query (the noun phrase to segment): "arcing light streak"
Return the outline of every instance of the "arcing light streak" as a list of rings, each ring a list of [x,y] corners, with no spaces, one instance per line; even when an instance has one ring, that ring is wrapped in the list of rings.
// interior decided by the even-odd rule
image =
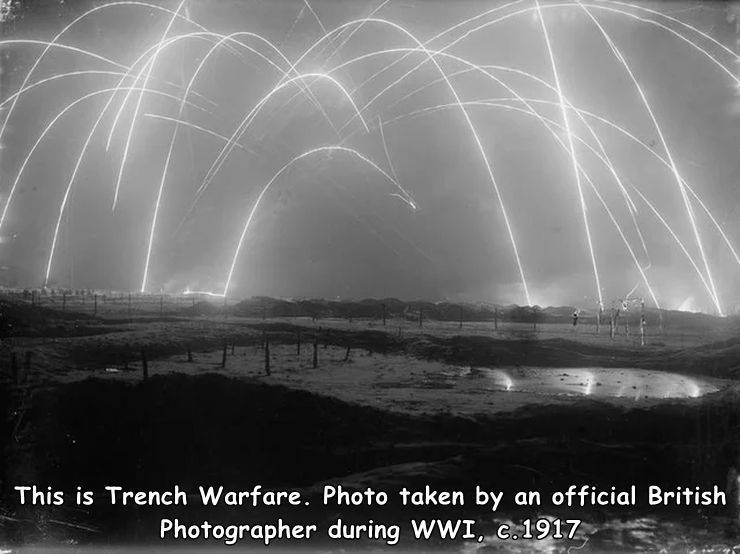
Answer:
[[[612,127],[636,142],[665,165],[672,171],[670,163],[653,151],[649,146],[622,127],[609,120],[585,110],[574,109],[599,145],[602,152],[606,153],[598,137],[582,116],[586,115]],[[740,265],[740,257],[723,229],[706,205],[691,187],[682,179],[684,186],[698,202],[720,235],[736,262]],[[621,181],[612,164],[609,161],[609,169],[617,181],[630,208],[631,215],[644,250],[647,256],[647,249],[642,234],[634,216],[635,210],[634,204],[621,183]],[[533,75],[516,69],[499,66],[487,66],[472,67],[450,74],[449,78],[468,72],[483,69],[500,69],[506,71],[511,71],[532,78],[546,86],[552,89],[551,85]],[[389,109],[415,94],[426,88],[442,81],[440,78],[418,88],[408,93],[391,104],[387,109]],[[525,99],[530,102],[550,103],[547,101],[536,99]],[[514,100],[522,101],[521,97],[517,96]],[[439,52],[438,55],[447,55]],[[466,63],[463,59],[457,60]],[[709,296],[713,296],[711,290]],[[714,297],[711,302],[715,302]]]
[[[705,212],[725,243],[738,265],[740,265],[740,257],[723,229],[712,213],[695,191],[691,188],[685,180],[683,182],[687,189],[696,200]]]
[[[61,221],[68,201],[73,184],[85,153],[90,142],[94,134],[103,118],[105,111],[102,111],[98,117],[86,139],[73,171],[68,182],[62,201],[60,204],[58,216],[56,223],[45,273],[44,286],[48,284],[59,231],[61,225]],[[95,95],[107,92],[113,93],[119,88],[117,87],[91,93],[75,101],[72,105],[76,105],[80,101]],[[67,106],[47,127],[44,131],[34,147],[35,148],[51,126],[71,106]],[[178,100],[178,98],[155,90],[151,90],[147,89],[146,92],[158,94]],[[24,168],[29,156],[29,155],[24,163]]]
[[[229,138],[210,129],[205,128],[184,120],[178,120],[170,117],[148,113],[143,116],[160,120],[167,121],[183,125],[227,142]],[[416,205],[408,192],[401,188],[395,175],[392,175],[392,180],[397,187],[403,192],[399,193],[392,193],[389,195],[398,198],[415,210],[417,209]],[[422,250],[417,245],[398,233],[394,228],[390,230],[401,240],[408,244],[421,256],[432,264],[437,263],[432,259]],[[236,143],[237,147],[249,153],[255,154],[256,153],[240,143]],[[223,296],[221,293],[216,296]],[[393,248],[385,244],[391,249]],[[194,293],[197,291],[189,291]]]
[[[117,177],[112,207],[114,211],[117,204],[121,182],[128,155],[129,149],[137,118],[141,105],[143,97],[143,90],[139,94],[134,110],[124,148],[122,158]],[[158,46],[148,63],[148,68],[143,81],[142,89],[146,89],[154,66],[159,53],[162,50],[164,42],[175,20],[186,0],[181,1],[169,22],[163,34]]]
[[[350,30],[350,31],[340,44],[335,48],[333,52],[329,54],[326,58],[327,62],[332,59],[357,32],[362,28],[364,24],[362,23]],[[387,4],[391,1],[389,0],[384,0],[377,6],[371,11],[367,18],[371,18]],[[341,37],[342,32],[338,35]]]
[[[349,101],[355,112],[360,113],[354,101],[345,88],[334,78],[327,74],[321,73],[304,73],[291,78],[275,87],[262,98],[246,115],[233,133],[230,139],[213,162],[196,194],[194,204],[206,189],[226,160],[233,146],[233,141],[238,140],[246,131],[253,120],[265,104],[279,91],[295,82],[301,81],[310,77],[325,79],[337,87],[340,91]],[[360,119],[365,129],[370,131],[364,118],[360,115]]]
[[[121,71],[91,70],[77,70],[77,71],[55,74],[37,81],[20,89],[0,102],[0,109],[4,108],[6,104],[13,102],[15,99],[40,86],[59,79],[63,79],[69,77],[88,75],[108,75],[123,76],[128,74]],[[207,102],[214,105],[212,102],[198,94],[192,93]],[[172,87],[177,88],[175,84],[167,81],[161,81],[165,84],[171,85]],[[204,109],[197,106],[194,106],[199,109]]]
[[[114,98],[116,93],[120,90],[123,83],[129,75],[132,68],[136,66],[140,60],[146,56],[146,52],[134,62],[131,67],[120,66],[127,71],[122,76],[118,82],[114,92],[109,98],[102,110],[94,127],[96,129],[100,121],[104,116],[111,104]],[[48,130],[48,127],[38,139],[36,144],[24,161],[24,163],[10,191],[8,199],[3,210],[2,216],[0,216],[0,228],[1,228],[6,216],[8,208],[14,194],[21,173],[31,154]],[[49,44],[59,48],[68,48],[75,51],[88,54],[88,52],[77,48],[64,46],[57,43],[48,43],[40,41],[22,41],[41,44]],[[80,159],[78,159],[78,166],[85,153],[84,149],[80,155]],[[93,130],[85,144],[88,145],[91,137],[94,132]],[[111,61],[113,65],[121,65]],[[46,281],[48,281],[48,271],[47,273]],[[89,54],[98,57],[97,55],[90,53]],[[4,42],[0,41],[0,46]]]
[[[528,104],[527,100],[523,98],[509,85],[491,73],[486,69],[491,68],[514,72],[527,77],[547,87],[557,93],[558,89],[554,86],[528,72],[500,66],[478,66],[465,59],[444,52],[431,50],[431,53],[466,65],[469,69],[462,71],[477,71],[503,87],[510,92],[524,105],[537,115],[536,111]],[[609,168],[625,200],[645,254],[649,258],[647,247],[635,215],[636,208],[628,192],[610,160],[598,136],[593,129],[577,110],[576,113],[594,138],[607,159]],[[392,49],[370,53],[348,61],[330,71],[332,72],[345,65],[356,62],[365,58],[395,52],[409,50],[407,49]],[[404,98],[414,94],[420,90],[438,82],[443,82],[445,78],[440,78],[417,89],[408,94]],[[366,109],[377,97],[390,87],[386,87],[365,105],[362,110]],[[571,107],[570,102],[563,96],[566,106]],[[458,75],[463,72],[456,72],[447,77]],[[599,291],[601,287],[597,284]],[[593,248],[588,249],[592,252]]]
[[[739,55],[723,44],[706,33],[695,27],[669,15],[646,7],[619,1],[615,0],[595,0],[611,4],[625,6],[661,17],[674,23],[676,23],[687,29],[696,33],[711,42],[716,46],[723,50],[737,61],[740,61],[740,55]]]
[[[123,69],[128,69],[127,66],[105,57],[84,49],[60,43],[52,43],[47,41],[28,39],[9,39],[5,40],[0,40],[0,47],[5,47],[9,46],[22,45],[52,46],[61,50],[68,51],[84,55],[117,67]]]
[[[422,47],[425,47],[435,40],[455,30],[460,27],[498,11],[505,9],[511,6],[522,2],[522,0],[514,0],[514,1],[494,8],[481,13],[458,23],[442,31],[423,43]],[[353,93],[363,86],[408,57],[413,52],[408,52],[402,57],[372,74],[357,86],[352,92]],[[347,38],[339,47],[340,49],[354,33],[358,31],[367,21],[373,21],[372,17],[379,9],[385,5],[388,0],[385,1],[367,17],[356,21],[358,24],[352,30]],[[312,46],[299,58],[298,63],[323,41],[327,37],[323,37]],[[348,24],[338,27],[340,35]],[[328,34],[333,34],[337,31],[335,29]],[[326,59],[329,60],[333,57],[333,54]],[[425,60],[421,65],[428,60]]]
[[[615,57],[624,67],[636,89],[659,137],[662,146],[669,162],[684,203],[698,248],[700,252],[708,281],[711,286],[715,305],[719,315],[723,315],[722,309],[704,248],[695,218],[694,211],[687,194],[681,177],[661,128],[651,107],[640,85],[626,60],[611,38],[598,21],[587,8],[581,5],[583,9],[600,31]]]
[[[145,113],[144,116],[145,117],[167,121],[174,123],[178,125],[183,125],[222,140],[222,141],[227,142],[229,138],[210,129],[200,126],[188,121],[158,114],[149,113]],[[259,155],[254,150],[240,143],[236,143],[236,147],[244,151],[253,155]]]
[[[26,75],[18,91],[24,90],[31,75],[46,53],[53,47],[71,51],[89,56],[99,60],[126,70],[125,66],[107,58],[86,50],[58,43],[56,41],[64,32],[69,26],[50,41],[26,40],[17,40],[19,39],[0,41],[0,46],[18,44],[31,44],[44,45],[45,47],[41,54],[32,67]],[[6,127],[15,107],[20,94],[18,93],[13,97],[13,101],[0,127],[0,141],[2,141]]]
[[[513,0],[514,1],[491,9],[469,18],[454,25],[440,32],[423,43],[423,47],[425,47],[435,40],[455,30],[460,27],[498,11],[502,10],[519,3],[524,0]],[[390,0],[385,0],[365,18],[357,20],[358,24],[352,29],[347,37],[337,48],[338,49],[326,58],[327,62],[332,59],[339,49],[343,47],[353,35],[357,32],[369,21],[373,21],[373,16]],[[365,85],[404,60],[416,50],[406,52],[402,57],[377,71],[369,76],[351,91],[352,95]],[[296,62],[299,63],[315,48],[327,37],[324,36],[307,50]],[[347,27],[346,24],[339,27],[339,35],[341,35]],[[335,33],[337,29],[330,31],[330,35]],[[428,60],[424,60],[418,67]],[[295,96],[288,101],[290,102]]]
[[[324,34],[327,34],[327,31],[321,20],[317,14],[312,7],[308,0],[304,0],[305,5],[313,16],[316,21]]]
[[[656,152],[647,144],[623,127],[610,120],[586,110],[572,107],[569,108],[584,116],[589,117],[606,125],[619,132],[637,144],[662,164],[670,171],[672,171],[669,161]],[[693,196],[712,223],[738,265],[740,265],[740,257],[726,233],[702,199],[689,184],[686,180],[682,178],[682,182],[689,193]],[[546,100],[527,98],[527,102],[536,103],[552,104],[552,102]],[[493,99],[496,100],[519,100],[516,98]],[[711,289],[708,289],[710,296],[712,296]]]
[[[476,129],[461,102],[456,90],[447,78],[445,73],[436,60],[433,53],[429,52],[424,45],[411,33],[403,27],[397,24],[383,19],[373,18],[363,18],[342,24],[323,36],[298,59],[296,65],[301,61],[315,48],[322,42],[330,39],[332,35],[340,32],[346,27],[368,23],[375,23],[388,26],[399,31],[411,39],[421,49],[425,52],[427,60],[431,61],[444,79],[458,104],[483,160],[491,183],[496,195],[513,251],[527,304],[531,306],[531,300],[516,242],[502,195],[494,176],[492,167]],[[358,116],[362,119],[362,114],[358,111]]]
[[[138,6],[167,12],[171,12],[170,10],[160,6],[143,2],[133,1],[119,1],[96,6],[88,10],[76,18],[62,29],[50,42],[42,43],[46,45],[44,49],[26,74],[19,89],[24,89],[32,75],[51,47],[55,47],[72,48],[56,43],[66,32],[80,21],[95,12],[116,6]],[[6,115],[0,128],[0,142],[2,141],[8,120],[9,120],[14,110],[19,97],[15,96],[13,102]],[[128,69],[127,67],[92,53],[78,49],[74,49],[75,51],[89,55],[117,66],[123,69]]]
[[[635,16],[632,14],[618,10],[610,10],[618,13],[622,13],[627,16],[664,28],[689,44],[702,52],[708,57],[720,66],[723,67],[718,61],[713,58],[710,54],[694,43],[679,33],[656,22]],[[480,29],[507,18],[530,11],[531,9],[521,10],[512,14],[507,15],[494,21],[488,22],[467,33],[455,42],[459,42],[463,38]],[[561,4],[559,5],[545,6],[546,8],[553,7],[572,7],[567,4]],[[601,6],[594,6],[599,9],[608,9]],[[361,25],[365,20],[360,20]],[[355,22],[350,22],[350,24],[357,23]],[[322,40],[327,37],[322,37]]]
[[[580,6],[585,6],[596,9],[603,10],[625,16],[647,24],[653,25],[672,34],[702,54],[740,85],[740,80],[729,69],[706,50],[680,33],[658,22],[638,16],[627,11],[596,4],[586,4],[582,3],[565,3],[545,5],[542,9],[561,8],[572,8]],[[486,28],[514,17],[536,11],[538,7],[532,7],[518,10],[482,24],[466,32],[455,40],[440,48],[437,52],[444,52],[468,37]],[[403,80],[429,60],[425,59],[378,93],[367,105],[371,103],[378,97]],[[364,81],[361,86],[365,84],[388,68],[392,66],[397,62],[393,62]],[[455,26],[456,27],[478,18],[474,17]],[[439,36],[448,32],[444,31]],[[495,9],[485,13],[496,11]],[[406,55],[401,59],[405,59]]]
[[[352,28],[345,38],[342,41],[325,59],[325,63],[329,62],[363,26],[364,22]],[[383,0],[378,6],[371,11],[367,18],[371,18],[391,0]],[[285,102],[284,106],[286,106],[292,102],[298,95],[298,92]],[[347,28],[345,27],[337,34],[337,38],[341,38]],[[323,36],[316,44],[309,49],[309,51],[319,44],[324,38]],[[357,91],[359,87],[355,86],[351,92],[352,95]],[[338,136],[339,134],[338,130],[334,129]],[[299,63],[303,59],[303,55],[298,62]],[[304,8],[309,4],[306,1]],[[324,29],[325,36],[328,32]]]
[[[13,199],[21,178],[29,161],[44,138],[62,116],[75,106],[80,103],[92,97],[108,92],[115,91],[118,87],[100,90],[86,94],[69,104],[56,115],[46,126],[37,138],[35,142],[25,157],[10,188],[9,193],[0,217],[0,228],[5,220],[10,205]],[[154,90],[150,90],[149,92],[171,98],[175,100],[179,100],[176,96]]]
[[[148,278],[151,256],[159,211],[167,175],[179,128],[177,122],[173,129],[157,194],[147,247],[141,286],[141,292],[145,292]],[[267,44],[280,55],[290,68],[289,71],[296,72],[294,67],[278,48],[267,39],[249,32],[236,32],[224,37],[212,46],[208,52],[201,60],[188,83],[183,96],[183,100],[180,105],[177,118],[181,118],[184,110],[186,100],[196,79],[214,52],[226,41],[234,40],[235,36],[243,35],[258,38]],[[306,89],[311,97],[329,122],[331,124],[330,120],[319,103],[310,93],[310,89]],[[288,74],[266,57],[261,56],[285,75]],[[259,53],[251,48],[247,47],[254,52]]]
[[[170,38],[163,42],[155,44],[144,51],[134,62],[128,69],[127,76],[132,75],[133,70],[142,60],[146,60],[137,74],[134,82],[138,82],[149,68],[155,53],[160,53],[163,49],[186,39],[196,38],[204,40],[211,40],[221,42],[225,36],[220,34],[204,31],[181,34]],[[113,120],[106,142],[106,151],[108,150],[120,118],[132,92],[128,90]],[[237,41],[233,41],[238,44],[258,54],[271,63],[273,62],[255,50]]]
[[[736,81],[740,83],[736,77],[722,64],[708,52],[692,41],[688,39],[679,33],[659,23],[636,16],[622,10],[616,10],[600,6],[588,5],[600,9],[604,9],[625,15],[646,23],[655,25],[671,33],[687,43],[699,51],[707,57],[721,69]],[[446,49],[459,42],[471,34],[483,28],[518,14],[524,13],[533,10],[531,8],[503,16],[497,20],[490,21],[468,32],[443,48],[442,50]],[[424,60],[414,68],[403,75],[380,92],[363,107],[363,111],[376,98],[384,93],[411,73],[417,68],[424,64],[428,60]],[[556,7],[567,7],[567,4],[553,5],[546,6],[547,8]],[[715,292],[715,304],[718,304]],[[539,10],[539,4],[534,9]],[[721,310],[718,310],[721,315]]]
[[[239,31],[229,35],[225,35],[209,32],[194,32],[178,35],[151,47],[142,54],[132,66],[134,67],[151,52],[156,53],[182,40],[190,38],[206,38],[217,39],[201,61],[191,81],[199,74],[206,62],[218,48],[224,45],[238,55],[239,51],[234,49],[226,43],[233,43],[251,52],[282,73],[285,78],[290,72],[298,74],[295,67],[277,46],[267,39],[258,34],[246,31]],[[238,36],[245,36],[256,39],[270,47],[290,67],[287,71],[283,69],[271,59],[258,50],[234,38]],[[108,135],[106,143],[106,150],[109,148],[112,138],[129,97],[131,93],[129,92],[119,107]],[[301,87],[301,92],[308,95],[321,111],[325,118],[329,120],[322,107],[311,93],[310,89]],[[151,61],[152,55],[147,62],[138,73],[136,80],[140,79]],[[188,89],[188,94],[196,94],[193,90]]]
[[[572,8],[586,7],[609,12],[624,16],[659,28],[668,32],[698,51],[707,58],[722,71],[730,77],[735,83],[740,84],[740,80],[731,70],[705,49],[677,31],[659,22],[639,16],[627,11],[596,4],[580,2],[573,2],[569,3],[555,3],[547,4],[541,7],[543,9]],[[499,23],[512,17],[529,13],[537,10],[536,6],[520,10],[510,13],[495,20],[489,21],[467,32],[452,43],[445,46],[442,50],[446,50],[454,44],[456,44],[468,36],[494,24]],[[696,28],[691,27],[694,31],[699,32]]]
[[[227,295],[241,248],[253,218],[263,198],[266,193],[277,179],[297,162],[309,156],[322,152],[345,152],[356,156],[379,172],[389,181],[395,185],[404,194],[408,194],[395,180],[376,164],[356,150],[340,146],[327,146],[312,149],[295,157],[285,164],[268,182],[261,190],[246,220],[235,250],[224,288],[223,297]],[[407,205],[415,209],[413,202],[409,200]]]
[[[642,267],[622,230],[608,206],[585,171],[579,165],[579,169],[594,191],[611,220],[626,247],[654,302],[659,307],[658,301],[646,276]],[[519,107],[506,104],[499,104],[492,101],[469,101],[465,105],[474,106],[497,107],[522,113],[537,118],[548,128],[548,124],[553,127],[562,129],[563,126],[538,114],[532,110],[526,110]],[[405,118],[414,117],[421,114],[428,113],[442,109],[456,109],[456,104],[444,104],[420,109],[398,116],[386,121],[386,124],[395,122]],[[681,249],[705,286],[710,299],[712,299],[712,293],[709,286],[694,260],[676,234],[668,227],[672,237]],[[583,139],[577,135],[572,135],[606,165],[609,165],[606,159]],[[549,129],[554,138],[567,153],[568,149],[564,142],[553,130]],[[542,102],[550,104],[554,102],[528,99],[529,102]]]
[[[335,30],[329,33],[324,33],[327,35],[321,39],[319,43],[323,40],[331,40],[333,36],[338,36],[344,38],[344,31],[351,28],[350,37],[345,38],[343,44],[364,24],[368,22],[370,18],[363,20],[357,20],[361,22],[356,25],[350,26],[352,22],[346,26],[340,28],[339,34],[334,35]],[[598,145],[603,155],[603,156],[599,154],[590,147],[590,145],[586,145],[594,152],[594,154],[598,157],[603,161],[606,159],[608,165],[610,170],[617,180],[619,181],[618,175],[613,165],[608,161],[608,157],[605,150],[598,137],[591,129],[590,126],[587,125],[592,136]],[[134,85],[129,91],[127,98],[131,93],[131,89],[137,88],[134,86],[140,84],[140,80],[145,73],[149,77],[154,78],[153,65],[154,60],[156,56],[152,55],[150,59],[151,65],[150,63],[146,63],[140,72],[138,77],[130,84]],[[566,101],[564,95],[560,89],[559,94],[560,103],[559,101],[560,110],[564,117],[564,123],[568,124],[568,114],[570,113],[565,109],[574,109],[574,113],[579,117],[585,122],[585,120],[582,115],[580,111],[576,110],[569,104],[566,107]],[[577,138],[579,141],[583,142],[581,138],[575,136],[569,128],[566,129],[571,148],[570,147],[571,161],[576,168],[576,178],[579,179],[579,173],[578,168],[580,168],[578,161],[575,157],[575,146],[572,140]],[[722,231],[721,228],[716,221],[711,215],[709,211],[705,205],[699,200],[703,210],[706,211],[713,223],[721,233],[723,238],[729,247],[735,257],[735,260],[740,264],[737,254],[730,244],[726,236]],[[702,49],[699,45],[694,43],[689,39],[669,28],[666,28],[667,31],[671,32],[686,42],[693,45],[697,49],[704,52],[712,59],[710,54]],[[436,63],[435,54],[429,50],[425,48],[420,48],[416,50],[426,54],[423,64],[427,61],[432,61],[439,68],[438,64]],[[544,28],[545,23],[542,18],[542,14],[546,8],[553,7],[558,7],[557,5],[553,6],[543,5],[541,11],[538,3],[533,9],[528,11],[536,11],[540,16],[542,24]],[[159,44],[154,46],[155,54],[160,54],[165,43],[170,44],[169,40],[165,40],[166,38],[165,36]],[[693,194],[697,199],[699,198],[683,179],[682,180],[679,175],[676,182],[683,183],[686,188],[686,192]],[[237,128],[238,137],[241,137],[246,132],[248,127],[251,123],[251,119],[245,123],[244,129]],[[230,139],[226,139],[227,143],[227,147],[232,149],[236,147],[240,147],[241,146],[232,140],[236,137],[234,136]],[[632,18],[640,21],[644,21],[660,27],[659,23],[649,20],[645,20],[634,16],[634,14],[630,14],[624,13]],[[460,98],[456,96],[456,103],[453,103],[451,106],[457,109],[469,104],[460,102]],[[391,159],[387,151],[388,149],[384,139],[383,133],[383,129],[381,127],[381,138],[383,141],[384,151],[386,151],[387,158]],[[630,209],[630,213],[633,217],[634,221],[635,208],[634,210],[634,204],[629,201],[628,206]],[[489,22],[482,26],[481,26],[466,34],[458,40],[458,41],[476,30],[486,26],[490,25],[494,22]],[[82,153],[78,159],[77,165],[75,168],[75,173],[76,173],[80,165],[82,157],[84,154],[85,150],[84,148]],[[207,130],[205,131],[208,132],[214,136],[218,136],[223,141],[225,137],[217,134],[217,133]],[[403,194],[399,194],[398,197],[407,202],[411,205],[410,200],[411,199],[405,198]],[[441,71],[444,81],[449,84],[448,75]],[[594,11],[598,9],[609,11],[611,11],[603,6],[599,6],[597,7],[593,7]],[[222,166],[226,158],[224,157],[223,159],[218,161],[219,165],[216,170]],[[518,101],[522,101],[526,107],[529,107],[528,103],[520,98],[517,98]],[[714,294],[710,293],[713,298],[713,302],[717,300],[716,290]],[[91,135],[85,143],[85,149],[89,144],[91,139]],[[588,180],[592,187],[594,186],[588,178],[588,176],[583,172],[584,177]],[[553,70],[554,68],[557,73],[557,69],[555,67],[554,56],[552,59]],[[393,166],[392,161],[388,163],[391,169],[391,173],[393,173]],[[412,53],[407,50],[404,54],[404,58]],[[284,79],[288,77],[288,73],[283,71]],[[549,38],[548,41],[548,47],[552,57],[552,51],[549,44]],[[180,119],[174,120],[176,127],[179,123]],[[621,13],[620,10],[610,10],[614,13]],[[123,110],[125,102],[121,106],[120,114]],[[118,95],[116,94],[111,95],[111,100]],[[508,14],[507,18],[517,14]],[[121,90],[120,83],[116,90]],[[184,101],[187,97],[187,91],[183,99]],[[569,7],[573,7],[577,4],[570,4]],[[658,155],[653,152],[655,156],[662,160]],[[626,194],[624,199],[629,200],[629,198]],[[594,6],[591,4],[585,4],[585,6]],[[340,47],[335,49],[335,52],[341,48],[341,44]],[[294,69],[295,65],[291,65],[291,69]],[[684,194],[684,199],[688,198],[688,196]],[[552,125],[560,127],[557,123]],[[717,61],[716,61],[717,65],[722,65]],[[93,130],[94,131],[97,126],[97,122]],[[64,203],[62,204],[66,204],[66,194]],[[689,203],[689,207],[691,207],[693,203]],[[59,227],[59,221],[57,225],[57,231]],[[16,95],[13,99],[14,100],[18,98]],[[477,17],[470,20],[475,19],[482,16],[476,16]],[[228,144],[230,140],[234,143]],[[130,67],[132,68],[136,66],[135,64]],[[379,123],[382,125],[382,118]],[[582,5],[580,9],[585,9]],[[21,90],[25,89],[25,87],[21,87]],[[566,147],[566,152],[568,152],[568,148]],[[162,117],[163,120],[168,118]],[[205,130],[204,127],[199,129]],[[623,188],[621,184],[620,183],[620,188]],[[362,114],[358,113],[358,115],[362,116]],[[474,133],[475,133],[475,129],[472,129]],[[321,73],[326,74],[326,71]],[[605,208],[609,209],[608,208],[605,204]],[[101,112],[101,119],[103,116]],[[467,122],[470,120],[466,118]],[[176,12],[169,12],[172,13],[178,13]],[[140,100],[142,95],[139,96]],[[613,222],[616,221],[612,218]],[[667,164],[670,166],[670,162]],[[362,111],[360,110],[357,111],[360,112]],[[132,121],[133,126],[134,121]],[[74,175],[72,180],[74,180]],[[158,199],[160,196],[158,194]],[[604,203],[602,199],[602,204]],[[707,272],[709,269],[707,267]],[[228,153],[225,155],[228,156]],[[566,5],[562,5],[563,7]],[[595,191],[597,194],[599,193]],[[62,212],[64,211],[62,208]],[[559,82],[558,87],[559,89]],[[674,168],[675,170],[675,163]],[[639,227],[638,232],[639,234]],[[453,91],[454,94],[454,88]],[[643,243],[644,246],[644,240]]]
[[[387,20],[375,18],[365,18],[361,20],[352,21],[336,28],[332,33],[337,32],[337,30],[361,21],[375,23],[391,27],[410,38],[425,54],[427,59],[433,63],[436,69],[444,79],[459,108],[472,135],[488,174],[489,180],[494,190],[510,241],[522,285],[525,298],[528,306],[532,304],[517,245],[502,194],[493,173],[493,169],[478,133],[470,117],[462,103],[456,90],[435,58],[435,54],[431,52],[411,33],[403,27]]]
[[[145,52],[129,67],[124,67],[127,71],[121,78],[118,83],[115,92],[111,95],[99,114],[98,121],[94,126],[96,129],[99,122],[107,112],[116,95],[121,89],[122,84],[130,74],[132,70],[141,60],[145,58],[147,53],[151,50],[155,50],[156,46],[149,49]],[[185,35],[181,35],[172,40],[172,41],[188,38],[204,38],[204,35],[210,36],[214,33],[204,32],[199,33],[192,33]],[[84,157],[85,151],[83,150],[80,154],[80,158]],[[85,144],[89,144],[89,140],[87,140]],[[128,91],[130,89],[124,89]]]
[[[587,213],[587,209],[580,181],[580,176],[571,129],[563,95],[558,72],[545,21],[540,9],[539,1],[535,0],[537,11],[548,53],[560,103],[560,107],[563,119],[576,182],[589,252],[592,264],[599,302],[599,306],[603,306],[603,300],[597,265],[595,257]]]
[[[656,152],[647,144],[623,127],[610,120],[586,110],[570,107],[579,114],[586,116],[602,123],[614,129],[636,143],[665,166],[670,171],[672,171],[670,163]],[[740,266],[740,257],[726,233],[707,206],[685,179],[682,179],[683,184],[691,195],[694,197],[714,226],[736,262]],[[538,103],[552,104],[552,102],[546,100],[527,98],[527,102]],[[519,98],[510,98],[508,99],[496,99],[499,100],[519,100]]]

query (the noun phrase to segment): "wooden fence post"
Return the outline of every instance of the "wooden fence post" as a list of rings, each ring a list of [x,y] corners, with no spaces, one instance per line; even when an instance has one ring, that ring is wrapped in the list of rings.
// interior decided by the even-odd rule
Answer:
[[[313,368],[317,368],[318,364],[318,334],[314,334],[313,353],[313,361],[312,359]]]
[[[265,370],[266,375],[268,376],[271,374],[270,363],[270,356],[269,339],[266,334],[265,337],[265,360],[264,364]]]
[[[221,367],[225,369],[226,364],[227,354],[227,344],[225,341],[223,347],[222,358]]]

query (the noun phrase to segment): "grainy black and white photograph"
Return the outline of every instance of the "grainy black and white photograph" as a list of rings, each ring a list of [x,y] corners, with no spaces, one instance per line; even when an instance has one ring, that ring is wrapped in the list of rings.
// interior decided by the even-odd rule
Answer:
[[[737,552],[740,545],[740,3],[676,0],[1,0],[0,10],[0,552],[365,551],[488,553]]]

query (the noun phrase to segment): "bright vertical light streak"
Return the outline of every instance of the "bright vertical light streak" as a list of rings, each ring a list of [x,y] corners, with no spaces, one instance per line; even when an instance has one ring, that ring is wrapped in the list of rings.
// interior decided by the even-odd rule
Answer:
[[[574,143],[567,111],[558,72],[545,21],[540,9],[539,1],[535,0],[537,11],[548,53],[552,69],[554,80],[558,95],[561,112],[563,118],[572,165],[577,187],[583,220],[586,238],[594,274],[595,283],[600,306],[603,306],[603,299],[596,260],[592,241],[585,200],[582,189]]]
[[[371,160],[356,150],[350,148],[339,146],[328,146],[315,148],[296,156],[284,165],[270,180],[262,189],[251,209],[246,220],[235,250],[227,277],[223,293],[224,298],[227,296],[239,254],[250,225],[263,197],[277,179],[297,162],[302,159],[320,152],[345,152],[356,156],[382,174],[385,178],[396,186],[405,197],[403,198],[412,209],[415,209],[415,205],[408,197],[408,193],[386,172]]]
[[[611,50],[616,59],[622,64],[634,85],[653,124],[670,165],[686,209],[694,236],[702,259],[708,281],[713,293],[715,306],[720,316],[724,316],[703,245],[691,203],[676,165],[661,128],[641,86],[626,60],[609,35],[589,10],[578,1],[581,7],[598,28]]]
[[[139,95],[136,103],[124,148],[122,160],[119,168],[112,206],[112,210],[115,210],[117,204],[121,181],[126,163],[131,142],[137,118],[143,98],[143,90]],[[162,48],[172,26],[186,0],[181,1],[169,22],[164,32],[157,48],[149,61],[149,65],[143,82],[142,89],[146,89],[157,57]]]

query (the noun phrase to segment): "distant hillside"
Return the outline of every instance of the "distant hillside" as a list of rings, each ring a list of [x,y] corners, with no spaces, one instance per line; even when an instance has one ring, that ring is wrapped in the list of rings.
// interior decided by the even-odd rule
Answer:
[[[513,305],[504,305],[417,301],[403,301],[395,298],[354,300],[298,299],[278,299],[266,297],[252,297],[235,305],[229,310],[235,315],[247,317],[303,317],[357,319],[381,319],[384,312],[387,318],[404,318],[410,320],[418,320],[420,313],[423,319],[441,321],[492,321],[496,320],[529,323],[571,323],[575,308],[570,306],[548,307],[525,307]],[[726,320],[711,315],[672,311],[660,311],[648,308],[645,314],[650,325],[657,324],[661,318],[673,328],[698,329],[712,329],[726,324]],[[579,310],[580,321],[590,321],[596,318],[596,310]],[[620,318],[639,319],[641,311],[639,307],[632,307],[629,311],[621,314]],[[602,316],[604,322],[608,321],[609,313],[607,309]],[[740,318],[737,323],[740,330]]]

